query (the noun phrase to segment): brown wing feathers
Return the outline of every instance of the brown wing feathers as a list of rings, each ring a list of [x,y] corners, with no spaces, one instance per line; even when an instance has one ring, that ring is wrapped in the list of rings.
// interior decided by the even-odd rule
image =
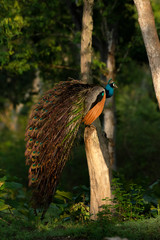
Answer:
[[[97,119],[102,112],[103,110],[106,98],[106,94],[104,92],[104,95],[101,101],[96,104],[93,108],[91,108],[85,116],[83,120],[83,121],[85,125],[89,125]]]

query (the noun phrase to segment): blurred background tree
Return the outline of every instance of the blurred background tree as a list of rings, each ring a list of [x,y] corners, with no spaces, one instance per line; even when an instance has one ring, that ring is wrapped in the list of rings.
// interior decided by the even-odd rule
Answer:
[[[25,149],[24,134],[29,112],[31,107],[36,100],[45,90],[50,89],[57,81],[65,81],[69,77],[79,79],[80,67],[80,47],[81,23],[83,4],[82,0],[47,1],[31,0],[7,0],[9,1],[0,0],[1,9],[0,18],[0,144],[0,164],[3,174],[9,175],[27,186],[27,170],[25,166],[24,149]],[[110,1],[101,0],[95,1],[93,18],[94,22],[93,39],[93,62],[92,66],[93,80],[96,84],[102,77],[102,72],[106,71],[107,47],[107,42],[104,33],[106,20],[110,31],[114,28],[115,34],[115,77],[119,87],[117,92],[115,101],[116,107],[116,148],[117,168],[119,176],[124,176],[126,182],[135,182],[140,184],[146,188],[159,178],[159,158],[160,154],[159,141],[160,124],[158,106],[155,98],[146,54],[143,42],[137,21],[136,13],[132,0]],[[74,148],[71,157],[66,166],[62,176],[59,188],[66,190],[72,190],[73,186],[82,184],[89,185],[88,172],[83,143],[83,140],[80,132],[78,142]],[[152,3],[156,21],[157,28],[159,28],[160,18],[158,5],[159,1],[153,0]]]

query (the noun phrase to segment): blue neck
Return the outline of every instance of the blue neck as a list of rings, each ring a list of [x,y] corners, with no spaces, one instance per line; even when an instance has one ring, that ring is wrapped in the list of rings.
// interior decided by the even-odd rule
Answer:
[[[105,88],[106,94],[106,98],[109,98],[113,96],[114,92],[114,88],[109,85],[111,84],[107,84]]]

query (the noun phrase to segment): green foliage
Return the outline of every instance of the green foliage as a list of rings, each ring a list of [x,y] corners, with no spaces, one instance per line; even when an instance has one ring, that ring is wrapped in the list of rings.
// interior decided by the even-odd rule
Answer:
[[[1,95],[15,105],[19,103],[29,101],[33,95],[32,88],[33,88],[32,83],[35,77],[35,72],[39,71],[44,80],[50,82],[56,82],[60,79],[67,79],[68,75],[75,74],[77,66],[76,55],[71,54],[72,52],[77,53],[77,47],[74,43],[74,37],[77,38],[74,34],[74,24],[72,23],[68,8],[63,2],[54,1],[46,2],[42,1],[40,2],[36,0],[32,1],[11,0],[7,1],[1,0],[0,3],[1,7],[0,22],[0,77],[2,80],[2,85],[0,91]],[[1,105],[4,106],[3,101],[0,101]]]
[[[59,44],[53,34],[56,33],[57,27],[61,29],[61,31],[69,37],[68,25],[70,24],[70,18],[66,16],[67,10],[63,4],[58,2],[40,2],[36,0],[32,1],[23,1],[15,0],[13,1],[1,1],[1,5],[4,12],[1,16],[1,27],[2,31],[1,38],[1,47],[5,55],[5,59],[2,54],[2,67],[6,68],[9,72],[10,71],[16,72],[21,74],[27,71],[31,68],[37,68],[43,57],[43,60],[50,60],[51,54],[52,56],[53,60],[57,53],[62,54],[63,48],[61,43],[66,41],[63,37],[59,36]],[[63,11],[63,15],[61,15],[61,11]],[[56,17],[56,23],[54,20]],[[5,44],[6,48],[3,48]],[[60,57],[56,58],[60,60]]]
[[[17,182],[13,181],[11,177],[3,176],[5,177],[0,178],[0,217],[2,214],[3,218],[6,214],[14,218],[18,217],[20,219],[36,220],[40,221],[41,212],[40,208],[37,213],[37,218],[34,214],[34,211],[30,205],[30,201],[29,193],[31,196],[31,193],[26,191],[22,184]],[[69,220],[83,222],[89,220],[89,208],[84,201],[86,201],[85,196],[84,190],[78,191],[74,196],[72,193],[63,191],[57,190],[55,195],[54,200],[51,204],[45,216],[44,222],[57,222],[59,218],[64,221]],[[77,202],[77,200],[82,200],[82,202]],[[81,186],[84,188],[88,190],[85,186]]]
[[[158,215],[159,217],[160,213],[160,204],[157,204],[157,207],[152,206],[151,209],[153,215]]]
[[[5,176],[2,178],[0,178],[0,215],[4,216],[5,214],[10,215],[16,218],[16,217],[21,218],[30,219],[34,217],[33,211],[29,206],[29,202],[28,204],[29,199],[28,195],[22,184],[12,181],[11,180],[9,177]]]
[[[19,240],[23,239],[26,240],[31,240],[36,239],[38,240],[59,238],[63,236],[67,239],[85,239],[100,240],[106,237],[120,236],[122,238],[127,238],[131,240],[141,240],[143,239],[148,240],[152,239],[153,240],[158,240],[160,237],[159,229],[160,227],[160,217],[144,220],[130,221],[122,223],[114,224],[110,224],[106,221],[102,222],[98,221],[90,222],[86,224],[78,223],[72,222],[74,223],[64,223],[60,222],[54,223],[45,223],[47,222],[42,223],[34,224],[30,222],[19,219],[13,219],[12,221],[9,219],[4,220],[0,219],[0,224],[1,240],[7,240],[5,239],[12,240],[14,239]]]
[[[159,208],[160,200],[160,179],[157,180],[153,183],[151,184],[147,190],[146,192],[145,190],[144,198],[145,202],[150,208],[151,212],[151,216],[155,216],[154,217],[160,214]]]
[[[59,221],[66,222],[70,221],[79,222],[86,222],[88,221],[90,216],[89,213],[89,205],[88,207],[89,201],[89,189],[85,186],[76,186],[72,193],[63,191],[57,190],[54,196],[53,201],[50,205],[46,213],[43,221],[49,223],[55,223]],[[43,209],[38,209],[37,214],[38,214],[36,218],[37,218],[39,221],[41,216]]]
[[[73,188],[73,193],[70,192],[66,192],[58,190],[56,192],[53,202],[49,208],[45,217],[45,221],[46,220],[50,221],[54,213],[55,221],[58,221],[58,217],[59,218],[64,221],[73,220],[71,221],[83,222],[88,221],[90,216],[88,202],[89,204],[89,189],[85,186],[78,186]]]
[[[138,219],[143,217],[143,213],[145,208],[144,200],[143,197],[144,191],[141,186],[139,186],[135,184],[130,184],[127,192],[123,187],[123,186],[119,181],[117,178],[113,179],[113,191],[115,207],[116,209],[116,213],[119,215],[120,219],[125,220]]]
[[[145,203],[143,197],[144,191],[141,186],[139,186],[135,184],[130,184],[129,183],[127,191],[124,187],[123,184],[119,182],[119,179],[115,178],[114,177],[112,186],[113,188],[113,192],[114,199],[103,199],[108,202],[107,204],[102,206],[103,210],[102,211],[98,213],[99,218],[101,219],[105,218],[112,221],[120,221],[135,220],[140,219],[144,217]]]
[[[86,221],[90,219],[89,207],[84,204],[83,202],[81,202],[74,204],[70,209],[70,213],[71,219],[82,222]]]
[[[42,239],[47,239],[59,236],[70,236],[70,238],[79,237],[93,239],[101,239],[107,236],[113,236],[117,235],[123,237],[127,237],[132,240],[140,240],[144,239],[148,240],[153,239],[159,239],[159,234],[158,230],[160,226],[160,219],[158,218],[146,220],[125,222],[122,225],[121,220],[134,219],[139,219],[138,212],[141,214],[141,207],[142,190],[136,185],[131,185],[127,193],[117,179],[114,182],[115,192],[114,192],[116,201],[114,210],[118,212],[113,212],[105,206],[98,220],[93,222],[89,221],[89,216],[88,207],[85,202],[86,201],[85,196],[88,196],[88,189],[84,186],[76,187],[76,192],[74,195],[68,192],[57,190],[54,200],[49,209],[43,222],[39,221],[39,216],[35,217],[32,210],[27,202],[28,198],[26,191],[21,184],[14,182],[8,177],[4,177],[0,179],[0,224],[1,240],[5,239],[12,240],[14,238],[18,240],[25,239],[23,240]],[[118,220],[118,224],[110,220],[111,215]],[[84,201],[75,203],[75,201],[80,199]],[[122,209],[126,207],[126,211]],[[130,200],[130,203],[127,198],[127,196]],[[69,222],[65,220],[72,220]]]

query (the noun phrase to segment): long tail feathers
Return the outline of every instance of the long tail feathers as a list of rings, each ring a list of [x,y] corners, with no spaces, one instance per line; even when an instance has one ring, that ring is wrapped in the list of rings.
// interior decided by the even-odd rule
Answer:
[[[26,158],[26,164],[30,165],[29,174],[29,184],[33,189],[33,207],[42,206],[48,206],[51,201],[57,185],[60,175],[67,160],[72,146],[84,114],[84,106],[86,93],[89,91],[89,85],[85,85],[75,80],[76,81],[62,82],[56,85],[55,88],[47,92],[34,107],[29,121],[26,133],[26,141],[27,141],[25,154]]]

